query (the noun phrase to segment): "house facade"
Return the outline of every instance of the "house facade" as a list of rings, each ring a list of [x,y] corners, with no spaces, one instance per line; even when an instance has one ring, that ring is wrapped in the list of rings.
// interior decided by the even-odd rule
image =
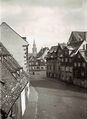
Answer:
[[[46,57],[47,63],[47,68],[46,73],[47,77],[51,78],[55,78],[56,76],[56,66],[57,58],[56,54],[57,50],[57,46],[52,46],[48,53]]]
[[[81,51],[78,51],[76,55],[73,56],[73,77],[74,79],[73,83],[77,85],[82,87],[86,87],[87,89],[87,51],[83,51],[85,50]]]
[[[80,32],[74,31],[76,32],[72,32],[70,36],[69,41],[68,40],[67,44],[58,44],[57,49],[56,51],[52,50],[52,46],[47,55],[46,61],[47,59],[47,71],[46,69],[47,77],[49,77],[56,78],[63,81],[75,84],[76,85],[86,88],[87,86],[86,80],[87,78],[86,72],[87,68],[86,62],[87,54],[87,32]],[[80,57],[80,59],[77,58]],[[79,57],[78,55],[79,53]]]
[[[41,49],[37,54],[36,56],[32,55],[28,58],[29,66],[29,70],[30,72],[39,71],[45,71],[46,69],[46,60],[45,56],[46,56],[49,49],[46,47],[45,48],[41,48]]]
[[[69,53],[69,48],[68,50],[67,46],[65,46],[62,51],[64,52],[62,52],[61,63],[61,80],[71,83],[69,82],[72,82],[73,78],[73,70],[72,59]]]
[[[25,71],[28,71],[28,59],[27,61],[28,57],[28,42],[26,41],[26,37],[22,37],[10,27],[7,23],[3,22],[0,26],[0,34],[1,32],[0,42],[4,43],[3,44],[13,56],[17,61],[23,68]]]

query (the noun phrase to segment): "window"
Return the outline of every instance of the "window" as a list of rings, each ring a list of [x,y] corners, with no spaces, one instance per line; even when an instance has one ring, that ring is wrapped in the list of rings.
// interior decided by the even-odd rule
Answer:
[[[72,72],[72,67],[70,67],[70,72]]]
[[[82,66],[85,67],[87,65],[84,63],[82,63]]]
[[[63,57],[62,60],[61,58],[62,62],[64,61]]]
[[[75,61],[74,65],[76,68],[77,65]]]
[[[68,62],[68,60],[69,59],[65,58],[65,62]]]
[[[68,53],[66,50],[65,52],[66,56]]]
[[[79,61],[78,66],[79,68],[81,65]]]
[[[34,67],[31,68],[34,69]]]
[[[53,66],[53,70],[55,70],[55,66]]]
[[[66,67],[66,71],[69,71],[69,67]]]
[[[50,65],[50,69],[51,71],[51,67]]]
[[[31,65],[31,63],[28,64]]]
[[[83,72],[81,72],[81,76],[84,76],[86,74]]]
[[[61,68],[63,72],[65,70],[66,69],[62,66]]]
[[[44,69],[42,66],[41,69]]]
[[[71,62],[71,57],[69,60],[70,64]]]
[[[39,69],[39,66],[37,66],[37,69]]]
[[[78,58],[80,58],[80,55],[78,53]]]
[[[38,62],[36,62],[36,65],[38,65]]]
[[[32,62],[31,64],[33,65],[35,63]]]

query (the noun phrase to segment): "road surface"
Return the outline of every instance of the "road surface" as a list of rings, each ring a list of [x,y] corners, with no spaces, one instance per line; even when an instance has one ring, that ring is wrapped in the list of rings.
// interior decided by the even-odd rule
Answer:
[[[32,96],[31,100],[35,99],[34,100],[33,102],[37,102],[33,105],[35,106],[35,110],[31,111],[31,115],[28,115],[29,113],[27,112],[25,113],[28,113],[27,116],[24,118],[29,119],[87,119],[87,90],[80,88],[78,88],[75,86],[70,85],[60,81],[56,81],[55,79],[50,79],[46,78],[45,73],[41,72],[38,72],[31,76],[31,84],[33,87],[35,91],[32,91],[35,93],[33,98]],[[32,109],[28,109],[28,111],[33,109],[32,108],[32,105],[31,108]],[[31,103],[31,105],[34,104],[32,103]]]

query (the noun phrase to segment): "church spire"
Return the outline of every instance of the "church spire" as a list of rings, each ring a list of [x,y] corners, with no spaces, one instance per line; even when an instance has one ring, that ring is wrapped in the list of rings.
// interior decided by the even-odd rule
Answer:
[[[37,50],[35,40],[33,40],[33,46],[32,50],[33,56],[36,56],[37,52]]]

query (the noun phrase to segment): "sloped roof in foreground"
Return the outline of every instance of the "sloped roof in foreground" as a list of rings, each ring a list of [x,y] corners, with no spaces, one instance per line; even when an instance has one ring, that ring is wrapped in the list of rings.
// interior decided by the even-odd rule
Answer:
[[[20,66],[14,58],[9,54],[9,55],[2,56],[0,55],[0,57],[2,57],[0,60],[0,88],[1,86],[0,91],[0,100],[1,102],[0,107],[0,111],[3,115],[4,113],[4,116],[7,116],[12,107],[18,98],[28,82],[28,78],[27,74],[23,71],[22,67],[20,67]],[[0,48],[1,46],[0,53],[1,54],[4,53],[2,54],[7,53],[8,55],[8,51],[5,49],[4,48],[1,42],[0,44]]]

